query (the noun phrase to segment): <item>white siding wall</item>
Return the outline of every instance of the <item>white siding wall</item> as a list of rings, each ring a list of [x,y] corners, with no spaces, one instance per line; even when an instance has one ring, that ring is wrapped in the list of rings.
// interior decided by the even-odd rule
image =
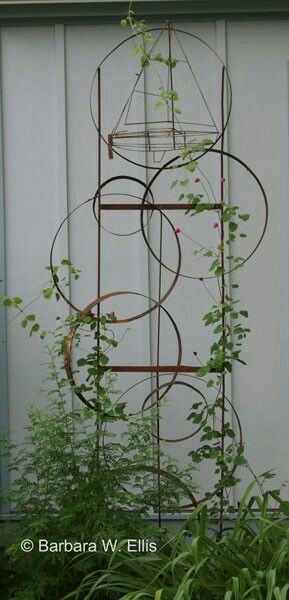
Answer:
[[[8,295],[20,295],[29,300],[37,295],[46,278],[43,268],[48,263],[51,240],[61,219],[82,201],[93,195],[97,179],[97,136],[89,115],[89,87],[95,69],[102,56],[125,35],[119,26],[32,27],[4,28],[1,33],[6,229],[7,291]],[[289,224],[287,204],[288,136],[288,96],[287,63],[289,59],[289,21],[261,22],[227,24],[227,34],[223,23],[184,24],[179,27],[197,34],[215,48],[227,63],[233,87],[233,107],[228,136],[229,150],[243,159],[257,172],[269,196],[270,224],[266,240],[254,258],[238,276],[243,304],[248,306],[252,333],[246,345],[247,367],[235,368],[232,381],[232,399],[242,421],[247,450],[252,467],[258,473],[270,467],[277,467],[278,483],[288,479],[287,456],[289,450],[288,429],[288,386],[289,322],[288,238]],[[37,339],[28,340],[23,331],[13,322],[8,325],[8,348],[10,427],[20,439],[27,407],[31,402],[45,402],[38,392],[44,371],[41,365],[44,359]],[[157,272],[154,260],[147,255],[140,235],[120,241],[108,237],[104,243],[102,291],[129,289],[156,297]],[[89,211],[83,209],[62,235],[56,255],[69,258],[82,269],[81,286],[72,285],[72,301],[83,307],[96,296],[96,234]],[[211,304],[199,285],[181,281],[178,290],[166,304],[180,326],[185,347],[184,364],[192,361],[192,351],[198,350],[204,359],[211,339],[200,325],[200,318]],[[231,201],[252,213],[251,235],[258,235],[263,214],[261,201],[245,172],[228,163],[228,177]],[[153,339],[149,340],[149,322],[148,318],[135,323],[114,357],[116,363],[148,363],[155,350]],[[173,392],[174,400],[163,426],[163,433],[175,436],[188,433],[186,419],[187,399]],[[121,61],[111,76],[119,80],[119,98],[112,94],[108,80],[104,116],[104,130],[114,108],[128,93],[131,70]],[[103,177],[127,173],[145,180],[145,172],[116,158],[112,162],[106,161]],[[67,314],[64,305],[53,306],[39,299],[33,309],[41,314],[48,326],[55,324],[55,316]],[[164,321],[164,340],[161,359],[163,363],[175,361],[175,343]],[[104,310],[141,310],[147,303],[141,300],[131,303],[126,302],[108,303]],[[120,215],[117,226],[137,227],[138,216]],[[206,235],[203,217],[192,228],[191,235]],[[160,202],[169,192],[163,179],[157,187]],[[182,459],[189,448],[189,444],[172,449]],[[176,226],[186,227],[178,213],[171,218]],[[216,87],[213,70],[208,79],[212,95]],[[213,179],[219,177],[215,167],[208,161],[208,169]],[[156,226],[151,222],[150,235],[153,244],[156,238]],[[123,386],[133,380],[128,375],[119,380]],[[190,250],[188,246],[184,267],[190,265]],[[172,260],[168,246],[167,260]],[[164,287],[171,278],[164,277]],[[151,319],[151,333],[156,322]],[[205,473],[200,479],[206,483]]]

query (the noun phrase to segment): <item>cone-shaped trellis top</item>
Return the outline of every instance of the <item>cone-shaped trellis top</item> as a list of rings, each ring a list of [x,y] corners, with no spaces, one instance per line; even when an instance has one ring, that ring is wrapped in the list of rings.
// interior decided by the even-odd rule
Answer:
[[[186,148],[196,146],[205,140],[209,140],[213,143],[219,138],[220,131],[216,123],[208,101],[197,78],[194,67],[190,61],[183,46],[179,33],[171,24],[167,24],[160,32],[147,55],[151,65],[149,77],[146,77],[146,67],[136,74],[136,81],[120,113],[119,117],[108,138],[109,154],[112,159],[114,148],[129,151],[135,151],[152,152],[156,161],[161,160],[166,151],[181,151]],[[182,100],[177,91],[179,85],[175,85],[176,73],[181,71],[182,80],[186,87],[186,106],[184,111],[181,105]],[[141,105],[144,113],[147,119],[139,122],[136,118]]]

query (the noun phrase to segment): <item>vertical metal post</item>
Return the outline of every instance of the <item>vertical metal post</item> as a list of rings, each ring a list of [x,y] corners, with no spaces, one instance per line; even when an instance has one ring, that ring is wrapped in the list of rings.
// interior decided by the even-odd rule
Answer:
[[[171,35],[172,35],[170,22],[168,22],[168,36],[169,58],[169,82],[171,94],[174,91],[173,86],[172,62],[172,52]],[[171,110],[172,114],[171,116],[172,120],[173,140],[173,146],[174,150],[176,148],[175,141],[175,115],[174,100],[172,95],[171,100]]]
[[[226,349],[225,312],[224,307],[226,291],[225,272],[224,246],[225,238],[223,215],[224,207],[223,209],[224,197],[224,154],[223,156],[224,148],[224,110],[225,88],[225,68],[223,65],[222,72],[221,101],[222,134],[221,139],[220,170],[220,183],[221,189],[220,191],[221,195],[220,199],[221,207],[221,266],[222,270],[221,281],[221,292],[222,314],[222,350],[224,354]],[[225,437],[224,433],[225,421],[225,404],[226,382],[224,364],[222,368],[221,379],[221,448],[223,460],[225,453]],[[222,486],[220,501],[220,534],[223,530],[224,508],[224,490]],[[223,478],[223,466],[221,472],[221,478]]]
[[[160,475],[161,464],[160,457],[160,403],[159,405],[160,397],[159,391],[160,381],[159,372],[157,372],[156,376],[157,394],[156,392],[157,400],[157,417],[156,422],[157,444],[157,465],[158,473],[157,478],[158,496],[159,500],[158,505],[158,524],[160,528],[162,524],[161,512],[161,508],[160,487],[161,486]],[[158,303],[161,299],[162,287],[162,261],[163,239],[163,216],[160,212],[160,261],[159,265],[158,286]],[[158,309],[157,324],[157,356],[156,358],[157,364],[158,367],[160,363],[160,354],[161,332],[161,308],[159,305]]]
[[[98,91],[98,96],[97,100],[98,104],[98,202],[97,215],[98,219],[97,230],[97,296],[100,297],[101,293],[101,169],[102,163],[101,158],[101,144],[102,140],[101,137],[102,133],[101,126],[101,72],[99,67],[97,71]],[[101,310],[100,303],[97,304],[97,332],[98,336],[97,341],[98,353],[100,350],[100,318]],[[100,440],[99,439],[100,425],[99,420],[99,411],[97,411],[97,431],[98,435],[97,444],[97,457],[99,461]],[[99,388],[97,388],[97,402],[98,400],[98,396]],[[99,361],[99,354],[98,359]]]

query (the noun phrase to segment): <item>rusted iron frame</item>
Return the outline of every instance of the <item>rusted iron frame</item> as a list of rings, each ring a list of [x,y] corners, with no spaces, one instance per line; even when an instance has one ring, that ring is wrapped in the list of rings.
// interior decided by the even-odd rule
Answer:
[[[141,412],[148,409],[144,406],[152,394],[156,394],[158,411],[157,420],[157,432],[156,436],[158,447],[160,442],[159,413],[159,404],[161,399],[173,385],[182,383],[176,380],[178,373],[193,373],[198,371],[199,367],[191,365],[187,366],[181,364],[181,353],[175,365],[160,365],[160,329],[161,309],[165,311],[173,322],[178,340],[179,348],[181,348],[181,338],[175,323],[162,304],[174,288],[179,276],[185,276],[180,273],[180,261],[176,270],[169,269],[162,261],[162,230],[160,237],[160,254],[158,258],[152,250],[145,235],[143,220],[144,211],[159,211],[162,226],[163,216],[173,226],[162,210],[189,210],[195,207],[191,204],[153,204],[147,200],[147,196],[156,177],[165,169],[170,168],[175,159],[168,161],[161,169],[157,168],[157,172],[145,189],[142,204],[106,204],[101,202],[101,193],[103,186],[122,177],[113,177],[103,183],[101,179],[101,144],[103,138],[101,128],[101,92],[100,67],[104,61],[97,69],[98,88],[98,189],[93,200],[93,212],[97,221],[98,243],[98,254],[97,263],[98,267],[97,284],[98,297],[81,312],[79,322],[87,315],[94,316],[97,321],[97,332],[100,332],[100,309],[102,301],[111,297],[132,293],[141,297],[145,295],[127,291],[115,292],[101,296],[101,210],[139,210],[141,219],[141,230],[146,244],[159,263],[159,288],[158,301],[149,310],[129,318],[116,320],[119,323],[126,323],[140,318],[156,309],[158,317],[157,336],[157,365],[151,365],[109,366],[105,369],[117,372],[143,372],[154,373],[157,381],[157,387],[145,400]],[[218,153],[220,157],[221,185],[221,204],[202,205],[202,209],[217,210],[221,212],[221,263],[222,267],[221,286],[221,299],[223,305],[225,298],[225,275],[236,269],[231,269],[225,273],[224,249],[224,242],[225,236],[223,218],[224,186],[224,156],[233,157],[252,174],[262,191],[265,204],[265,225],[258,243],[242,264],[246,262],[256,251],[262,240],[267,226],[268,214],[268,205],[266,195],[260,182],[251,169],[239,159],[224,151],[224,134],[227,124],[231,108],[230,103],[227,121],[225,121],[224,104],[224,91],[226,71],[225,66],[222,62],[222,88],[221,92],[222,118],[222,130],[219,138],[221,142],[221,150],[211,147],[203,153],[198,158],[209,152]],[[230,404],[236,417],[240,433],[240,443],[242,443],[242,434],[240,420],[231,402],[226,398],[225,379],[225,369],[211,371],[221,373],[221,395],[222,403],[221,408],[222,454],[225,455],[225,437],[224,433],[225,419],[225,400]],[[71,328],[66,348],[66,368],[74,384],[73,374],[71,370],[71,358],[72,342],[78,326]],[[176,275],[174,281],[162,298],[162,271],[164,267]],[[145,470],[156,474],[158,479],[158,489],[160,489],[160,477],[168,475],[161,469],[159,460],[156,468],[144,465],[136,466],[132,465],[130,470]],[[217,495],[220,499],[220,531],[223,527],[224,507],[224,489],[221,476],[220,487],[210,494],[211,498]],[[166,373],[174,373],[173,379],[168,384],[159,385],[159,377]],[[225,314],[223,309],[222,314],[222,327],[223,351],[225,351],[226,334],[225,329]],[[67,220],[66,218],[60,226],[53,241],[49,264],[53,265],[53,249],[56,238],[62,226]],[[190,509],[197,504],[195,500],[189,505],[183,505],[182,510]],[[64,292],[59,288],[60,295],[67,301]],[[96,305],[98,314],[93,315],[92,310]],[[80,397],[81,401],[93,408],[84,398]],[[159,506],[158,519],[161,524],[161,514]],[[165,392],[160,395],[160,389],[165,387]],[[190,277],[202,281],[202,277]],[[178,251],[181,252],[177,237]],[[126,159],[133,164],[139,164],[133,161]],[[55,285],[58,290],[58,283],[55,279]],[[100,343],[98,334],[98,348],[100,348]],[[167,29],[170,37],[170,25]],[[112,136],[110,142],[112,148],[113,141]],[[111,52],[108,56],[118,48],[121,44]],[[136,179],[127,176],[127,179]],[[181,440],[168,440],[177,442]],[[235,465],[231,473],[235,471]],[[171,79],[171,90],[173,86]],[[171,60],[169,66],[171,70]]]
[[[230,117],[232,105],[232,88],[230,79],[225,65],[215,50],[206,42],[199,37],[191,33],[174,27],[172,28],[174,32],[189,36],[199,41],[211,51],[220,62],[224,68],[228,85],[229,99],[229,103],[227,115],[226,114],[225,129],[226,129]],[[108,146],[109,153],[113,155],[115,153],[129,163],[136,166],[145,168],[149,170],[157,170],[160,168],[155,166],[140,163],[123,155],[113,148],[112,143],[112,139],[111,137],[107,139],[101,134],[102,141]],[[126,43],[131,40],[136,38],[135,33],[121,42],[106,54],[98,66],[99,69],[111,55],[116,52]],[[93,88],[95,83],[97,71],[97,69],[93,77],[90,89],[90,112],[92,120],[97,130],[98,130],[98,126],[94,116],[93,108],[94,104],[93,99]],[[157,31],[162,33],[168,28],[166,27],[161,28],[158,27],[148,30],[149,34]],[[211,146],[211,150],[216,145],[220,138],[222,132],[219,132],[219,135]],[[199,159],[206,154],[207,150],[201,152],[197,159]],[[164,168],[169,169],[171,168],[170,164],[171,160],[167,162]],[[179,167],[184,166],[184,164],[180,164]],[[143,34],[136,34],[141,36]],[[191,161],[188,160],[186,164]]]

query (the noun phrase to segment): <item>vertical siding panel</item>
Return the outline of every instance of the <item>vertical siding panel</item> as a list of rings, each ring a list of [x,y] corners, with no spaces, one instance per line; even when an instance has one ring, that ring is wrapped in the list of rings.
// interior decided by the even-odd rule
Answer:
[[[4,307],[0,304],[0,429],[7,433],[9,429],[9,413],[8,390],[7,359],[7,353],[6,349],[7,345],[6,316]],[[3,162],[3,152],[4,154],[3,141],[2,114],[2,56],[1,37],[0,38],[0,119],[0,295],[5,294],[5,230],[4,223],[5,217],[4,213],[5,209],[4,202],[4,184],[3,179],[4,175]],[[7,468],[8,466],[7,459],[3,458],[0,461],[0,486],[2,493],[6,492],[9,486],[9,474]],[[4,513],[8,510],[8,506],[2,505],[1,512]]]
[[[56,110],[56,189],[55,216],[56,230],[59,225],[66,217],[69,211],[68,198],[67,132],[66,93],[66,60],[65,37],[65,25],[55,25],[55,88]],[[62,229],[61,234],[58,238],[55,250],[55,257],[58,264],[63,259],[70,259],[69,236],[69,229],[67,224]],[[71,312],[66,304],[63,308],[66,317]],[[70,408],[73,408],[73,393],[69,394]],[[70,299],[70,287],[66,290]]]
[[[5,148],[4,174],[5,194],[6,261],[6,273],[7,295],[21,296],[26,304],[37,298],[30,311],[35,312],[44,328],[49,329],[55,326],[56,309],[53,303],[45,301],[39,293],[50,277],[44,267],[49,263],[49,248],[56,228],[55,215],[56,194],[55,153],[56,148],[54,31],[53,27],[18,27],[2,29],[3,132]],[[7,324],[8,340],[8,371],[10,428],[14,439],[21,441],[27,419],[27,407],[31,404],[47,405],[47,398],[38,391],[47,372],[45,364],[47,360],[42,343],[35,335],[31,338],[20,326],[19,319],[10,321],[14,315],[10,312]]]
[[[252,331],[244,346],[244,359],[247,363],[246,367],[234,365],[233,388],[234,403],[242,423],[247,457],[254,471],[258,474],[271,468],[276,469],[277,476],[273,484],[276,488],[288,479],[288,393],[289,381],[288,360],[289,348],[288,325],[288,101],[288,80],[287,65],[289,54],[289,20],[270,22],[260,21],[228,23],[228,59],[233,88],[233,107],[229,133],[231,152],[247,162],[260,179],[267,193],[269,204],[269,221],[266,236],[254,257],[234,276],[239,284],[242,307],[248,308],[249,314],[248,326]],[[233,202],[251,215],[247,228],[249,236],[246,246],[258,239],[264,212],[257,189],[244,171],[232,167],[230,176]],[[239,498],[247,482],[244,476],[238,487]]]
[[[227,25],[225,20],[216,20],[216,51],[228,70],[227,49]],[[228,196],[227,200],[230,205],[231,201],[230,191],[231,193],[230,184],[230,164],[228,158],[224,156],[224,167],[227,179],[226,186],[227,184]],[[226,395],[234,406],[232,379],[233,375],[226,374]],[[226,407],[227,411],[227,419],[231,421],[231,424],[237,436],[238,436],[238,432],[235,421],[232,409],[227,403]],[[224,149],[229,152],[229,135],[230,119],[225,133],[224,140]],[[229,91],[227,85],[225,88],[225,114],[227,114],[228,104],[228,95]],[[235,504],[236,491],[234,487],[230,492],[230,501]],[[231,298],[236,296],[231,287],[231,275],[228,275],[229,280],[230,292]],[[227,269],[231,266],[227,260]]]

